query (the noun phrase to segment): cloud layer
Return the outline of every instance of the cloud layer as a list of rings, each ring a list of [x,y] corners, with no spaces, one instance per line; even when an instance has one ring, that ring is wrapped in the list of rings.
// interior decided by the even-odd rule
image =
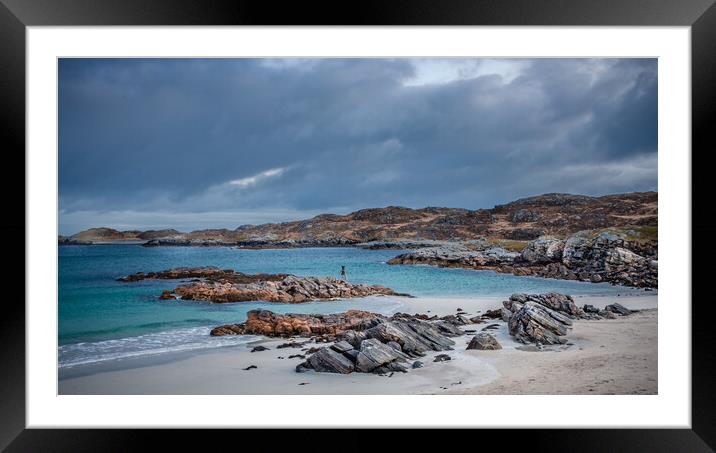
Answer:
[[[59,65],[59,146],[60,230],[66,234],[91,226],[114,226],[121,217],[123,227],[233,227],[259,219],[283,221],[320,212],[345,212],[359,208],[392,205],[480,208],[543,192],[598,194],[657,189],[657,63],[655,59],[414,60],[352,59],[279,60],[243,59],[61,59]]]

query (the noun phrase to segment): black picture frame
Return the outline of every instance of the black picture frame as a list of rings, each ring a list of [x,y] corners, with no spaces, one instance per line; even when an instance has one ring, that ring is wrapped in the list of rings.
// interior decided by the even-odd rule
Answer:
[[[0,129],[5,176],[0,178],[6,203],[11,208],[0,225],[6,249],[11,251],[13,270],[25,263],[25,242],[33,240],[25,234],[25,201],[16,195],[20,186],[24,187],[25,149],[25,32],[27,26],[104,25],[408,25],[636,26],[691,26],[692,37],[692,236],[702,238],[716,234],[716,225],[710,220],[709,209],[709,192],[705,178],[699,178],[697,173],[710,171],[709,165],[693,165],[697,157],[715,149],[711,123],[716,113],[716,9],[713,0],[621,0],[617,3],[598,0],[453,0],[447,1],[411,0],[347,3],[168,0],[0,0]],[[0,447],[10,452],[43,451],[129,451],[159,441],[167,448],[197,440],[205,445],[242,445],[244,440],[232,431],[126,430],[57,430],[25,429],[25,337],[33,333],[25,330],[24,287],[15,281],[8,284],[12,292],[5,299],[0,324],[0,418]],[[698,298],[694,290],[692,301],[692,430],[646,430],[519,430],[511,434],[480,432],[478,437],[502,439],[507,446],[554,451],[712,451],[716,446],[715,352],[710,312],[710,298]],[[251,448],[270,451],[304,442],[306,436],[289,432],[273,436],[262,446]],[[346,440],[355,435],[336,430],[329,434],[337,439],[334,445],[344,451],[355,451],[366,448],[365,443]],[[694,254],[692,280],[696,284],[707,279],[708,265],[698,266]],[[404,449],[423,442],[408,432],[394,436]],[[321,444],[331,446],[330,440],[322,439]],[[684,247],[692,247],[684,237]],[[688,307],[688,301],[669,301],[681,303]]]

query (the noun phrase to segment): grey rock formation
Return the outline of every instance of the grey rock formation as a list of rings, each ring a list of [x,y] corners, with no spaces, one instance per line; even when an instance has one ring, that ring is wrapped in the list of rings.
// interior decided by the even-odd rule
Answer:
[[[382,343],[378,340],[374,338],[370,338],[361,342],[361,348],[356,360],[356,370],[363,372],[372,372],[379,368],[385,367],[394,371],[400,371],[396,368],[405,368],[401,367],[390,366],[394,361],[405,362],[407,358],[406,355]]]
[[[526,301],[519,310],[513,312],[508,324],[509,328],[509,333],[518,341],[524,343],[561,344],[566,342],[565,336],[573,321],[567,316],[538,303],[531,301]]]
[[[311,366],[306,368],[305,364],[298,365],[299,367],[312,369],[319,372],[327,372],[345,374],[352,373],[355,369],[355,364],[352,362],[342,354],[326,347],[323,347],[309,357],[306,363]]]

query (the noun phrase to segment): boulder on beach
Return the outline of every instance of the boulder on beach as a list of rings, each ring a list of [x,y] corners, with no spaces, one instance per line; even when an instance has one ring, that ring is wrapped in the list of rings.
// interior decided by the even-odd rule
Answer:
[[[508,324],[510,334],[518,341],[522,343],[561,344],[566,342],[565,336],[573,321],[567,316],[538,303],[531,301],[527,301],[517,310],[513,312]]]
[[[466,349],[469,350],[498,350],[503,348],[498,341],[494,337],[488,333],[484,332],[480,332],[473,337],[468,345]]]

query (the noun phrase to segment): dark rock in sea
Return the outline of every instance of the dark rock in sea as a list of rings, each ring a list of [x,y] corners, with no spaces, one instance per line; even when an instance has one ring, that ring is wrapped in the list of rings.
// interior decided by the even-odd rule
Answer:
[[[165,289],[159,297],[160,300],[175,300],[175,298],[173,294],[169,291]]]
[[[415,361],[414,363],[413,361],[412,367],[413,369],[422,368],[424,365],[424,363],[420,361]]]
[[[433,362],[441,362],[450,361],[451,359],[451,357],[449,355],[445,354],[439,354],[435,356]]]
[[[468,350],[474,349],[481,350],[498,350],[502,348],[498,341],[491,335],[485,332],[481,332],[474,336],[471,340],[467,347]]]
[[[248,366],[249,367],[242,369],[245,370],[257,369],[257,366],[253,365],[252,365]]]
[[[301,354],[295,354],[293,355],[289,355],[288,358],[289,359],[299,358],[300,359],[304,359],[307,357]]]
[[[256,346],[249,352],[257,352],[269,350],[269,348],[259,345],[260,346]]]

